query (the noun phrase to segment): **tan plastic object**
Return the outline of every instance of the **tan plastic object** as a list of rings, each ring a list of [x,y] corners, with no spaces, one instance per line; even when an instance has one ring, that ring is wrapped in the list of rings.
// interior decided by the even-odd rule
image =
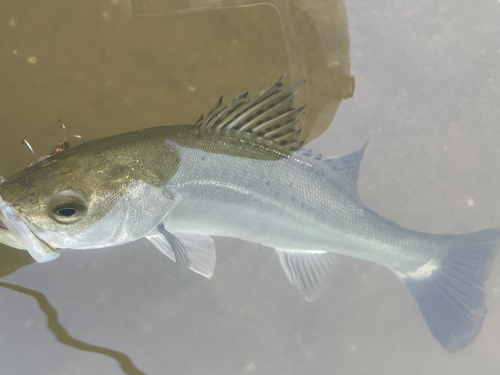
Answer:
[[[149,17],[170,17],[195,12],[212,12],[238,8],[242,10],[248,9],[266,11],[272,9],[281,24],[283,41],[288,59],[289,69],[288,73],[290,82],[306,79],[308,83],[301,99],[306,101],[308,108],[304,124],[303,137],[309,141],[319,136],[330,126],[342,100],[354,96],[354,79],[350,75],[350,49],[347,14],[342,0],[276,0],[265,2],[250,0],[190,0],[187,7],[185,1],[147,0],[132,1],[130,9],[132,17],[144,18]]]

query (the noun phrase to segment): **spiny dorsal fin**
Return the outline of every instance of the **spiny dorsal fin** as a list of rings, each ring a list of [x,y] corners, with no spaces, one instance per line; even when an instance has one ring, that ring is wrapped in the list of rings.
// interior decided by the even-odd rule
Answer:
[[[252,98],[248,100],[248,92],[244,92],[235,98],[229,105],[222,107],[222,96],[205,118],[201,117],[196,124],[197,128],[210,131],[230,131],[234,134],[240,133],[245,134],[249,133],[258,138],[270,141],[274,144],[291,151],[299,149],[303,143],[299,138],[301,130],[297,126],[303,115],[305,106],[294,108],[293,103],[293,98],[298,92],[305,80],[285,88],[282,87],[282,77]]]
[[[202,114],[196,122],[195,125],[197,127],[201,126],[202,122],[203,124],[204,114]]]

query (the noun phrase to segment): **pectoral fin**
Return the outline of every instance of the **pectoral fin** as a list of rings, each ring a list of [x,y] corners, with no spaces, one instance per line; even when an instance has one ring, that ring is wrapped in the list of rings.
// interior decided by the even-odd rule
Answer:
[[[215,247],[212,238],[208,235],[193,233],[177,233],[173,234],[168,232],[166,236],[156,230],[145,237],[159,250],[168,257],[177,263],[178,258],[176,253],[175,248],[167,238],[172,237],[176,239],[175,243],[180,243],[185,251],[186,256],[188,260],[188,268],[197,273],[207,278],[212,277],[216,261]]]
[[[313,301],[319,297],[324,291],[326,285],[325,281],[329,273],[337,262],[336,256],[330,253],[319,251],[300,251],[275,249],[278,255],[282,266],[290,282],[298,288],[307,301]]]

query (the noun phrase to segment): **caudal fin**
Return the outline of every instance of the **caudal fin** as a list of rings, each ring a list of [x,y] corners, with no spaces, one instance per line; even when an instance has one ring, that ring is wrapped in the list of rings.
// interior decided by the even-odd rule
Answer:
[[[495,228],[472,233],[450,236],[447,242],[448,251],[443,259],[434,265],[430,265],[425,274],[416,274],[412,277],[406,277],[402,280],[417,301],[424,318],[432,333],[446,350],[453,352],[463,348],[473,341],[479,332],[486,312],[483,287],[488,275],[500,238],[500,228]]]

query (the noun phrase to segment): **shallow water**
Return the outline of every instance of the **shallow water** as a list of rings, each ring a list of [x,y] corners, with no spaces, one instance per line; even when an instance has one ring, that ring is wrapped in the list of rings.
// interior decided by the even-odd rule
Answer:
[[[496,2],[475,6],[467,1],[395,4],[388,1],[346,1],[348,29],[341,2],[328,25],[323,14],[298,2],[188,13],[171,12],[205,5],[224,6],[225,2],[91,1],[87,3],[52,1],[0,2],[0,124],[0,175],[7,176],[25,167],[33,158],[19,140],[26,137],[38,156],[50,151],[63,136],[59,122],[86,140],[159,124],[192,123],[223,94],[227,101],[247,88],[253,93],[286,72],[288,82],[308,78],[308,87],[299,99],[309,104],[306,126],[312,139],[326,130],[342,97],[350,96],[331,87],[332,82],[345,82],[350,74],[356,78],[354,97],[341,103],[332,126],[311,144],[314,150],[330,156],[352,152],[370,139],[360,173],[359,192],[365,204],[387,218],[412,229],[435,233],[460,233],[500,226],[500,131],[498,127],[500,90],[500,4]],[[44,265],[32,264],[27,253],[0,246],[0,304],[0,374],[209,374],[498,374],[500,345],[500,259],[496,260],[485,288],[488,312],[482,330],[473,343],[455,355],[445,351],[431,335],[412,297],[393,273],[375,264],[348,259],[339,266],[325,295],[314,303],[307,303],[286,278],[272,249],[232,239],[216,238],[218,264],[211,282],[195,274],[187,280],[175,278],[175,265],[145,241],[106,250],[64,252],[58,260]],[[287,14],[295,36],[287,35]]]

